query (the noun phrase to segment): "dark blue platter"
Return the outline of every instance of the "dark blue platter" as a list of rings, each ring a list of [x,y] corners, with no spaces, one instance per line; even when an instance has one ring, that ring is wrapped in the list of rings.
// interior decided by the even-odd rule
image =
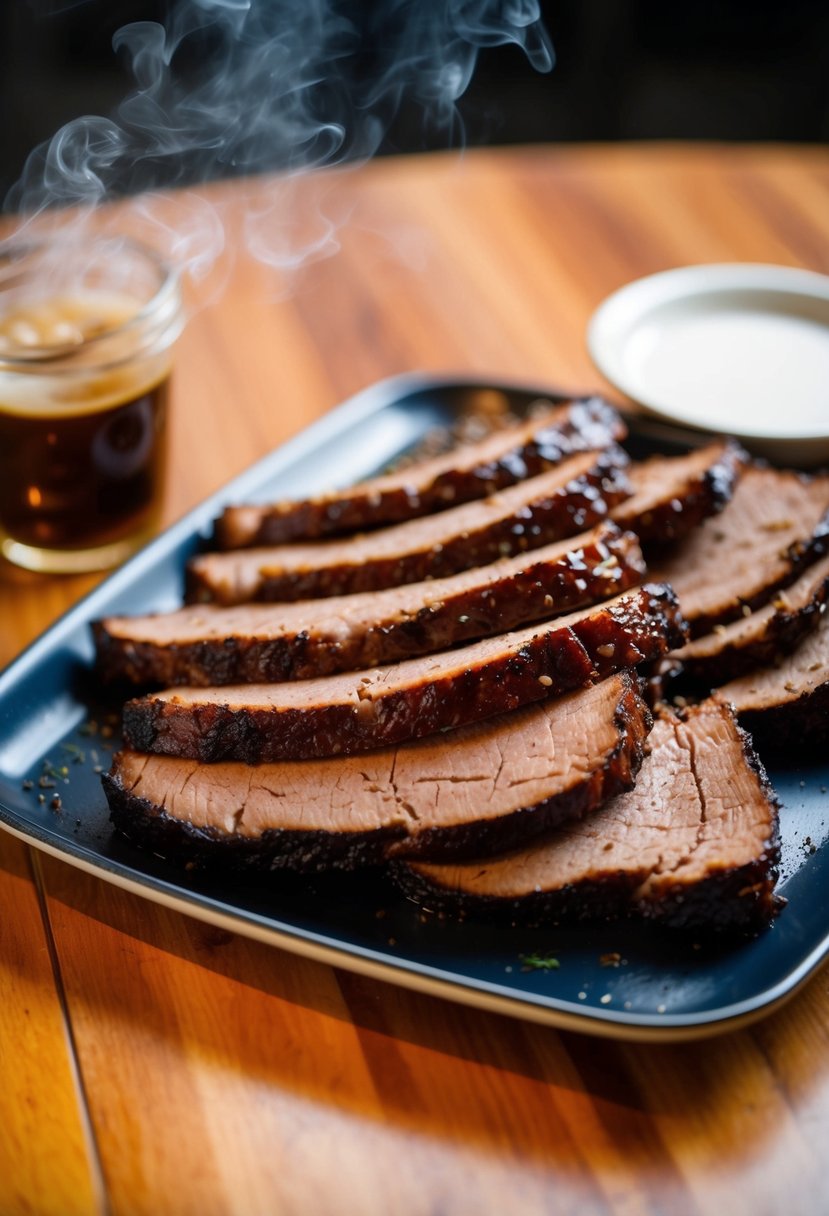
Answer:
[[[381,468],[437,426],[452,426],[459,416],[496,392],[519,414],[540,397],[556,399],[549,391],[406,375],[369,388],[243,474],[153,542],[72,609],[0,676],[0,825],[31,844],[108,881],[222,927],[328,963],[461,1002],[557,1026],[610,1037],[659,1041],[698,1037],[730,1029],[773,1010],[814,972],[829,950],[829,764],[768,771],[782,804],[783,865],[779,891],[789,902],[773,926],[753,939],[714,943],[683,938],[636,921],[588,928],[520,929],[426,919],[382,879],[276,877],[255,880],[187,872],[129,844],[112,831],[96,767],[107,767],[118,738],[106,723],[118,706],[102,704],[91,673],[93,650],[88,622],[103,615],[170,609],[181,602],[184,561],[203,544],[215,516],[225,503],[305,494],[354,481]],[[632,420],[631,448],[635,454],[676,451],[694,440],[648,420]],[[526,969],[521,956],[555,957],[556,969]],[[37,785],[44,773],[53,772],[54,788]],[[50,808],[53,795],[60,795],[61,809]]]

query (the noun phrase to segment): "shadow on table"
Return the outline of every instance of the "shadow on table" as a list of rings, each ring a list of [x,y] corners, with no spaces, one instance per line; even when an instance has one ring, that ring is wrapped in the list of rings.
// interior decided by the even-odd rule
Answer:
[[[128,1052],[131,1037],[161,1041],[167,1059],[171,1043],[184,1046],[181,1068],[192,1053],[255,1084],[415,1133],[501,1153],[507,1144],[549,1168],[563,1169],[587,1156],[593,1166],[623,1159],[631,1169],[657,1162],[673,1168],[658,1128],[670,1123],[671,1134],[705,1154],[727,1144],[732,1164],[755,1158],[777,1123],[767,1105],[754,1101],[758,1093],[772,1092],[784,1107],[772,1075],[785,1054],[790,1100],[822,1086],[829,1066],[825,1027],[816,1015],[817,984],[760,1026],[699,1042],[659,1046],[622,1043],[553,1030],[406,991],[301,958],[183,917],[47,858],[41,861],[50,919],[83,1076],[102,1066],[117,1078],[120,1052]],[[101,1026],[108,1027],[109,1051],[105,1061],[98,1058]],[[795,1057],[790,1044],[803,1045]]]

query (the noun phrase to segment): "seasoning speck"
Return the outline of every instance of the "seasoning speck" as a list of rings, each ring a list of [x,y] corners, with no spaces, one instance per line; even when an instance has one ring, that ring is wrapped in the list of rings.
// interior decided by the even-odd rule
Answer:
[[[609,993],[604,993],[600,999],[600,1003],[604,1005],[610,1004],[613,996]]]

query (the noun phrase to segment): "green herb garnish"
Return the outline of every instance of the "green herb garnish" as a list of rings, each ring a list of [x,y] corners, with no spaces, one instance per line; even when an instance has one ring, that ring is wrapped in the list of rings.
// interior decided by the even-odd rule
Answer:
[[[527,972],[536,970],[543,971],[550,971],[560,969],[560,962],[555,956],[544,956],[536,954],[521,954],[518,958],[522,964],[522,969]]]

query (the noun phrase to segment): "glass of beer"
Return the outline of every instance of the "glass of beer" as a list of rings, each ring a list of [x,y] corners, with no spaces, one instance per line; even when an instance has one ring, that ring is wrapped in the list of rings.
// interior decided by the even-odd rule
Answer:
[[[123,560],[151,535],[159,520],[164,478],[169,385],[173,348],[184,323],[178,276],[154,251],[123,238],[102,237],[85,241],[81,239],[0,245],[0,552],[8,562],[38,572],[69,573],[109,568]]]

